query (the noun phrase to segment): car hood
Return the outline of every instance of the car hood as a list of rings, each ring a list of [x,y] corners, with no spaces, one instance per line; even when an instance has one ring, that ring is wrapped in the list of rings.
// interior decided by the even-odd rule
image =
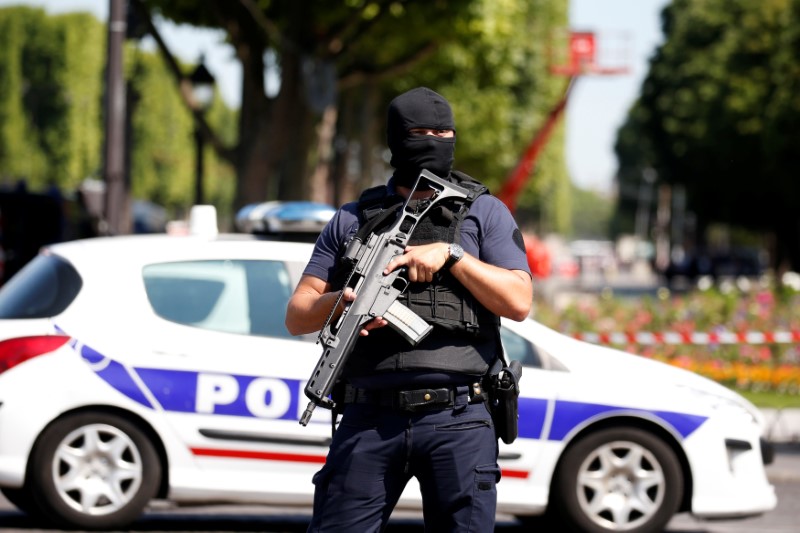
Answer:
[[[683,388],[695,393],[734,404],[750,413],[759,423],[763,423],[763,417],[758,409],[744,397],[730,389],[712,380],[691,371],[662,362],[606,346],[598,345],[575,339],[555,331],[529,318],[524,322],[518,324],[523,335],[530,339],[535,339],[536,344],[565,367],[571,374],[583,377],[602,375],[608,386],[614,386],[615,381],[626,387],[630,385],[630,375],[636,375],[638,381],[656,387],[669,386]]]

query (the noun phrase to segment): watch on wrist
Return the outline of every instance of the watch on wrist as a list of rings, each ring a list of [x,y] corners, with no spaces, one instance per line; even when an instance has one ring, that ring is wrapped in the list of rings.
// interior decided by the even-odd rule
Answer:
[[[464,254],[464,250],[459,244],[455,243],[450,243],[448,251],[449,252],[448,257],[443,267],[444,270],[449,270],[452,266],[463,258]]]

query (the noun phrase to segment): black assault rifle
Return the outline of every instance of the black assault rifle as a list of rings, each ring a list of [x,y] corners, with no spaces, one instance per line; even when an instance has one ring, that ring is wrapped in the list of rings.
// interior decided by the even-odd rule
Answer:
[[[323,352],[304,390],[306,396],[311,400],[300,419],[300,424],[306,426],[316,405],[333,410],[336,404],[330,395],[365,324],[376,317],[382,317],[397,331],[414,346],[433,329],[428,323],[398,301],[398,296],[404,292],[410,282],[405,278],[406,268],[396,269],[387,275],[383,274],[384,269],[393,258],[402,254],[413,231],[420,219],[437,203],[447,198],[467,198],[470,191],[438,177],[424,169],[418,178],[395,223],[387,231],[370,233],[365,242],[358,238],[352,239],[346,248],[344,259],[353,265],[344,287],[351,287],[357,295],[355,300],[347,304],[336,322],[332,323],[333,316],[342,299],[345,288],[341,291],[320,333],[319,340],[323,345]],[[423,184],[434,191],[432,196],[423,200],[411,201],[414,192]]]

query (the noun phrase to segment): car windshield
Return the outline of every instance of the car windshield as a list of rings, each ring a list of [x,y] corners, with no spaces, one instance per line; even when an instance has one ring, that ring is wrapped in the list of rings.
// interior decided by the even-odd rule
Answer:
[[[39,255],[11,278],[0,290],[0,319],[28,319],[52,317],[64,311],[76,297],[82,286],[82,279],[73,266],[62,258],[52,255]]]

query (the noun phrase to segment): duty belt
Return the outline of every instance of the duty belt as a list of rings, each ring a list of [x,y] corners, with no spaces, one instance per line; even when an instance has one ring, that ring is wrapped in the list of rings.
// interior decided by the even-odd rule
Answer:
[[[471,404],[480,403],[488,400],[488,396],[479,382],[467,386],[455,387],[428,388],[409,390],[374,390],[358,388],[347,385],[345,389],[344,403],[373,404],[391,408],[402,411],[415,412],[420,411],[451,408],[457,405],[459,397],[464,397],[463,404]]]

